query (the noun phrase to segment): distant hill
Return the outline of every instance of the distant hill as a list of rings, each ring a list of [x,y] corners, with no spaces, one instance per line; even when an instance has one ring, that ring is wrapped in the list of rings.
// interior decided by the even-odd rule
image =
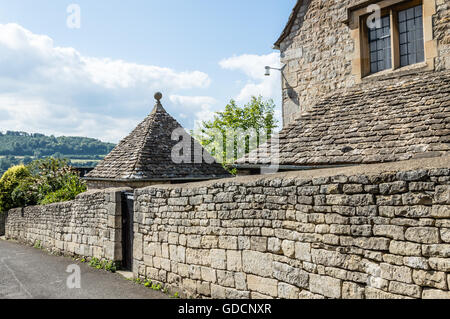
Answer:
[[[47,136],[43,134],[12,131],[8,131],[5,133],[0,132],[0,175],[11,166],[21,163],[26,164],[34,159],[52,156],[59,158],[66,158],[70,160],[72,165],[82,167],[90,167],[94,166],[115,147],[115,144],[102,142],[96,139],[84,137],[68,137],[64,136],[60,137],[51,136]]]

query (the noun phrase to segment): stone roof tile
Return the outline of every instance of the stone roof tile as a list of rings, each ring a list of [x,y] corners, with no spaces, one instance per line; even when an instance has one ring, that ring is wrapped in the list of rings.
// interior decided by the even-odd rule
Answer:
[[[374,81],[370,88],[366,83],[347,90],[336,92],[322,99],[308,112],[302,114],[279,133],[279,143],[274,139],[268,143],[272,147],[279,146],[279,165],[303,166],[375,163],[406,160],[416,158],[442,156],[448,154],[450,149],[450,71],[422,73],[394,80]],[[259,149],[251,152],[236,162],[238,164],[248,164],[259,165],[269,163],[276,163],[275,154],[265,151],[268,145],[264,145]]]
[[[152,180],[163,181],[185,179],[211,179],[216,178],[229,177],[230,175],[222,166],[214,161],[210,165],[204,161],[200,163],[194,163],[194,155],[191,156],[191,163],[186,163],[176,164],[172,159],[172,149],[179,142],[172,140],[172,131],[182,128],[180,124],[166,112],[162,105],[158,102],[151,113],[135,129],[132,133],[125,138],[87,175],[87,179],[131,180],[140,181]],[[195,144],[202,149],[206,156],[211,157],[193,138],[186,133],[190,139],[193,150]]]

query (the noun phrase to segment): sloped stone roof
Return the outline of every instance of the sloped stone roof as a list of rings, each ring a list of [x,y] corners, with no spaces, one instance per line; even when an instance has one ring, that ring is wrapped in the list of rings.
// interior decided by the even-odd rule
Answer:
[[[172,140],[172,132],[177,129],[182,128],[180,124],[166,112],[162,105],[158,101],[153,110],[144,121],[140,123],[132,133],[121,141],[86,177],[89,180],[120,180],[149,181],[190,180],[197,180],[229,177],[230,175],[221,165],[215,162],[209,164],[204,161],[201,163],[195,163],[193,154],[191,163],[175,164],[171,156],[173,147],[179,142]],[[192,150],[194,150],[194,143],[200,148],[202,148],[190,135]],[[204,150],[203,150],[210,159],[212,157]]]
[[[272,140],[268,144],[272,146],[277,145],[279,149],[279,165],[309,166],[372,163],[408,160],[414,158],[443,156],[450,153],[450,72],[429,72],[396,79],[388,79],[354,87],[343,92],[336,92],[322,99],[308,112],[302,114],[279,133],[279,141]],[[263,145],[261,149],[253,151],[237,161],[236,164],[244,164],[259,165],[273,162],[276,154],[262,151],[268,145]]]

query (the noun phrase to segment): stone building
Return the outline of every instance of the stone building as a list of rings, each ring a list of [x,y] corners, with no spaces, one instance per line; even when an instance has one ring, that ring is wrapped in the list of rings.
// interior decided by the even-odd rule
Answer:
[[[329,166],[374,163],[405,160],[423,157],[443,156],[449,152],[450,131],[450,2],[443,0],[386,0],[382,1],[364,0],[298,0],[287,25],[274,46],[281,51],[283,102],[283,128],[278,138],[262,148],[251,153],[237,162],[237,167],[243,172],[257,172],[262,164],[275,163],[283,170],[295,170]]]
[[[96,168],[87,174],[85,178],[89,189],[100,189],[116,187],[124,187],[139,188],[157,184],[167,184],[223,178],[231,176],[220,164],[216,163],[210,154],[184,130],[178,122],[166,112],[160,102],[162,95],[158,92],[155,96],[157,102],[153,110],[144,121],[137,126],[135,130],[115,147]],[[189,146],[183,150],[190,154],[183,154],[180,148],[180,161],[173,159],[173,152],[182,139]]]
[[[281,62],[286,65],[283,70],[283,118],[285,127],[302,111],[310,110],[321,97],[339,90],[351,88],[359,84],[372,86],[372,82],[385,78],[400,77],[406,73],[421,74],[428,71],[442,71],[450,69],[450,61],[449,2],[444,0],[394,0],[390,1],[356,0],[298,0],[287,25],[274,46],[281,51]],[[381,9],[381,29],[369,28],[374,3]]]

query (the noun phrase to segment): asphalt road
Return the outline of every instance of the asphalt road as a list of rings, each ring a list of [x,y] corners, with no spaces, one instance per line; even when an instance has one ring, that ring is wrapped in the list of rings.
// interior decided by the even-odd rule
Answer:
[[[95,269],[84,263],[75,262],[71,258],[52,256],[43,251],[31,247],[23,246],[13,242],[0,240],[0,299],[165,299],[170,298],[161,292],[153,290],[124,279],[121,275]],[[66,272],[69,265],[77,264],[80,268],[81,288],[70,289],[67,285],[68,277],[74,274]]]

